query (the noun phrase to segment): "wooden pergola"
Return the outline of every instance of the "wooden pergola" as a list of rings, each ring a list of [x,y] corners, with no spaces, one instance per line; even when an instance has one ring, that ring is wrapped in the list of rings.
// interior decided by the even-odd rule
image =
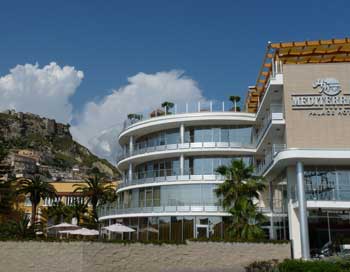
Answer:
[[[270,76],[273,71],[273,67],[276,67],[276,63],[285,64],[296,64],[319,63],[350,62],[350,38],[346,38],[342,39],[320,40],[311,41],[291,42],[268,43],[265,55],[264,56],[263,63],[260,69],[257,80],[255,85],[249,88],[248,94],[246,100],[246,107],[248,112],[256,112],[258,107],[259,101],[263,97]]]

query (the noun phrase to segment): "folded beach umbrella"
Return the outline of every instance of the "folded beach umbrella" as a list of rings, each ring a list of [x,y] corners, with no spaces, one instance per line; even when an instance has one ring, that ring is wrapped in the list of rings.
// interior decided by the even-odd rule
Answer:
[[[118,223],[111,225],[101,228],[107,230],[111,232],[123,233],[134,232],[135,230],[131,228],[121,224]]]

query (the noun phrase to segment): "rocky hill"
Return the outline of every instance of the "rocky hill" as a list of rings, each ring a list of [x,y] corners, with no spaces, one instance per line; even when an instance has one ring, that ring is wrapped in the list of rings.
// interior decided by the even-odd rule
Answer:
[[[34,158],[38,157],[37,165],[44,165],[52,169],[67,171],[74,169],[85,169],[85,171],[95,168],[111,177],[116,177],[118,173],[116,168],[106,160],[99,158],[93,154],[86,148],[73,140],[69,130],[69,125],[58,123],[54,120],[45,118],[29,113],[17,112],[10,110],[0,113],[0,162],[11,155],[16,154],[22,150],[29,150],[35,153]]]

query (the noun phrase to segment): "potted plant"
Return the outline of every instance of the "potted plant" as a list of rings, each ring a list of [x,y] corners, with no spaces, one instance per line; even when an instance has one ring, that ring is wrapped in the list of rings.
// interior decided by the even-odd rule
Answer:
[[[238,104],[236,103],[239,103],[241,99],[240,96],[230,96],[229,99],[234,105],[234,107],[230,110],[233,111],[238,112],[240,111],[240,107],[236,105]]]
[[[153,110],[150,114],[150,116],[151,118],[165,115],[165,112],[161,109],[158,108],[158,109]]]
[[[132,114],[128,114],[127,116],[129,120],[133,121],[138,120],[142,120],[143,116],[142,114],[130,113]]]

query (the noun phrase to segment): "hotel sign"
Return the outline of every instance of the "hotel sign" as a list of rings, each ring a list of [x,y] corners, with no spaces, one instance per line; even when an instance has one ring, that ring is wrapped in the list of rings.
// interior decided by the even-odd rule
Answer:
[[[312,87],[319,90],[319,94],[310,94],[292,95],[292,110],[308,110],[310,116],[350,116],[350,94],[345,94],[341,95],[342,90],[340,84],[338,80],[333,78],[326,78],[322,79],[318,79],[313,83]]]

